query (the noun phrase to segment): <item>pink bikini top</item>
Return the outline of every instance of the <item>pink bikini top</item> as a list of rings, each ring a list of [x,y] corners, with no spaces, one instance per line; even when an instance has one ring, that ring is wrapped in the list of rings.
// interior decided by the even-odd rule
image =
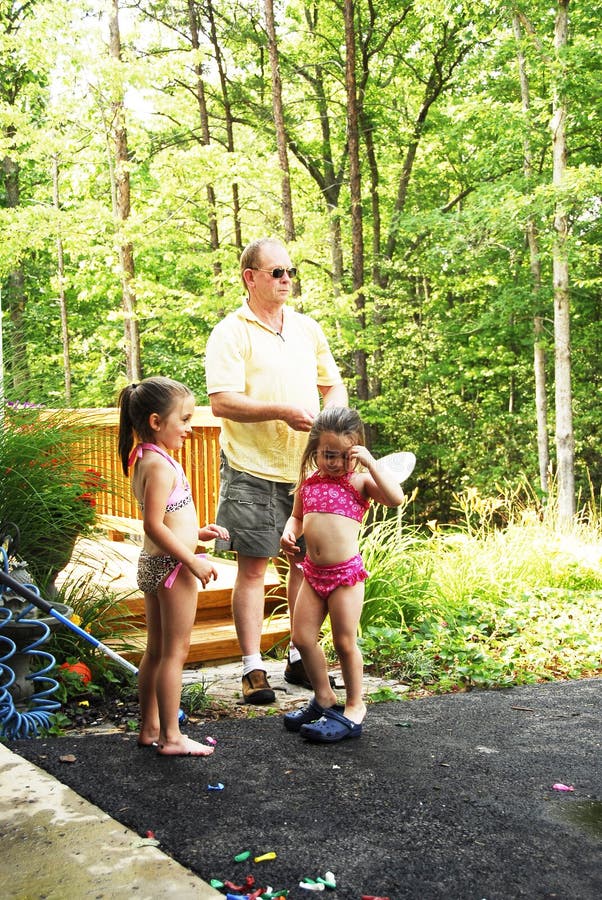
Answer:
[[[157,453],[167,460],[175,469],[177,482],[175,487],[168,498],[165,512],[170,513],[175,512],[192,502],[192,495],[189,483],[183,470],[182,466],[159,446],[151,443],[143,443],[137,445],[132,451],[128,460],[129,466],[133,465],[136,460],[142,458],[144,451],[152,451]],[[142,512],[144,511],[143,501],[139,501],[139,505]]]
[[[351,473],[347,473],[339,477],[322,476],[319,472],[315,472],[305,480],[300,489],[303,510],[303,514],[310,513],[327,513],[345,516],[361,523],[366,511],[370,505],[370,500],[363,498],[351,483]]]

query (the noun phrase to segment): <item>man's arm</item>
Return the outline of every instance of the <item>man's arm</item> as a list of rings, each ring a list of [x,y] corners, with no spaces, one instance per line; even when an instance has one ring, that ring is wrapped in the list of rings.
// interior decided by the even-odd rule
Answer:
[[[323,400],[323,406],[344,407],[348,407],[348,395],[346,387],[342,382],[331,386],[318,386]]]
[[[314,416],[310,411],[296,405],[260,401],[238,392],[223,391],[210,394],[209,399],[212,411],[215,416],[239,422],[257,422],[277,420],[282,420],[292,429],[298,431],[310,431]]]

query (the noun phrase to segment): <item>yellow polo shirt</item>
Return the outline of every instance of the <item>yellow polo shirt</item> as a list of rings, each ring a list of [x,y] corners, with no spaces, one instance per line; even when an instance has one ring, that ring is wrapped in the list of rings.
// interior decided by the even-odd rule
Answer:
[[[263,402],[285,403],[303,407],[317,413],[321,407],[318,385],[326,388],[343,382],[321,327],[314,319],[283,306],[283,327],[281,336],[259,320],[245,302],[242,307],[229,314],[213,328],[206,347],[206,378],[208,395],[219,392],[239,392]],[[279,482],[297,482],[301,457],[308,438],[307,432],[294,431],[284,421],[278,420],[244,423],[222,418],[220,444],[232,468],[269,480]]]

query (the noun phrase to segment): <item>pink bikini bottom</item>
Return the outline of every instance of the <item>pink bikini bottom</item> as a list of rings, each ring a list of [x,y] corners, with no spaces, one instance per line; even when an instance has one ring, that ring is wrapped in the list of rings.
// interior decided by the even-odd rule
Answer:
[[[306,556],[300,564],[306,580],[318,595],[325,600],[337,588],[341,586],[352,586],[360,581],[364,581],[369,575],[363,564],[362,556],[358,554],[342,563],[324,566],[317,566]]]

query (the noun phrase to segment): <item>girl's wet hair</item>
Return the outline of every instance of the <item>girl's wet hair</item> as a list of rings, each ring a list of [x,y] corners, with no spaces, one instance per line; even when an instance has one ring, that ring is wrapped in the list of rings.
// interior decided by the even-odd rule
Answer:
[[[124,474],[128,475],[128,459],[137,437],[142,442],[155,443],[155,436],[149,421],[151,415],[156,414],[163,419],[167,417],[173,409],[178,399],[193,395],[186,385],[169,378],[158,376],[145,379],[139,383],[126,386],[119,395],[119,406],[120,410],[119,425],[118,450]]]
[[[321,436],[325,433],[333,433],[340,436],[346,436],[350,438],[353,444],[365,444],[364,424],[357,410],[346,407],[326,407],[315,418],[309,435],[307,444],[301,461],[299,481],[297,487],[301,484],[311,471],[317,467],[317,452]]]

